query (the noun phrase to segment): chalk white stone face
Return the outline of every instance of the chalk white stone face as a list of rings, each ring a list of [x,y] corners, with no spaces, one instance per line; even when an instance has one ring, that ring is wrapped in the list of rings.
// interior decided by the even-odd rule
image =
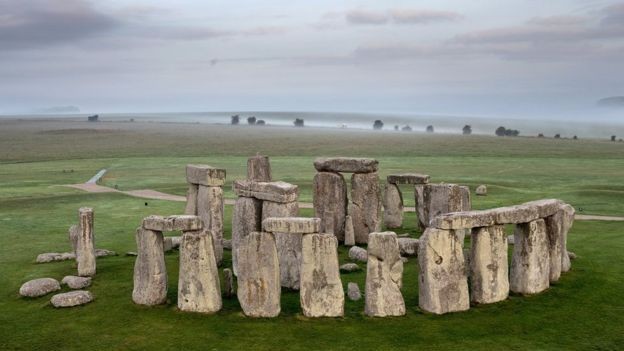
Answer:
[[[188,231],[183,233],[182,238],[182,243],[180,247],[180,258],[178,288],[178,308],[183,311],[207,313],[214,313],[220,310],[222,305],[219,276],[213,246],[213,239],[208,231],[204,229],[201,231]]]
[[[281,181],[271,182],[257,182],[246,180],[235,180],[233,183],[233,191],[239,196],[252,197],[263,200],[281,203],[287,203],[297,201],[298,195],[298,186]]]
[[[466,273],[465,260],[461,243],[454,231],[428,228],[420,239],[418,257],[420,269],[419,274],[419,305],[422,310],[437,314],[468,310],[469,304],[468,282]]]
[[[94,221],[94,213],[92,208],[83,207],[79,209],[79,222],[80,232],[76,244],[76,259],[78,270],[78,276],[94,276],[96,273],[96,268],[95,241],[93,229]]]
[[[156,305],[165,303],[167,295],[167,274],[164,257],[163,238],[163,232],[153,231],[139,227],[136,232],[137,256],[134,268],[134,286],[132,296],[134,303],[144,305]]]
[[[508,251],[507,238],[504,230],[504,226],[493,226],[489,227],[476,228],[472,231],[471,240],[472,241],[470,259],[471,301],[481,304],[486,304],[493,303],[504,300],[508,297],[509,292],[508,265]]]
[[[354,173],[351,178],[351,210],[349,214],[352,218],[356,243],[367,243],[369,234],[380,230],[382,222],[381,214],[382,208],[381,193],[379,183],[379,175],[374,171],[373,173]]]
[[[271,182],[272,178],[271,173],[271,168],[269,158],[268,156],[257,155],[252,157],[248,158],[247,167],[247,179],[250,180],[260,182]]]
[[[93,299],[93,295],[89,291],[77,290],[72,292],[63,293],[55,295],[51,298],[51,302],[53,306],[57,308],[72,307],[85,304],[91,302]]]
[[[550,278],[550,262],[548,237],[544,220],[540,219],[527,223],[518,224],[514,233],[514,247],[510,272],[510,290],[516,293],[527,294],[535,294],[548,289]]]
[[[223,226],[224,208],[223,189],[220,187],[208,187],[199,185],[199,187],[197,207],[198,215],[204,223],[204,226],[211,234],[213,238],[213,245],[215,253],[215,258],[218,265],[221,264],[223,257],[223,246],[222,242],[223,238]]]
[[[297,290],[299,290],[302,242],[302,238],[301,234],[294,234],[279,232],[275,232],[275,239],[279,260],[281,282],[281,286]],[[284,203],[278,203],[267,201],[263,201],[262,215],[263,219],[274,217],[296,217],[298,214],[298,202]]]
[[[403,216],[403,201],[402,194],[398,186],[394,184],[389,183],[385,185],[383,202],[384,212],[384,222],[387,228],[399,228],[402,226]]]
[[[405,314],[405,305],[403,297],[400,290],[402,286],[403,263],[399,251],[399,247],[396,234],[392,232],[376,232],[369,234],[368,251],[367,271],[365,291],[365,313],[369,316],[381,317],[390,316],[401,316]]]
[[[320,232],[329,233],[333,233],[340,241],[344,240],[345,226],[345,219],[347,212],[348,201],[347,196],[347,185],[343,176],[339,173],[325,172],[319,172],[314,176],[313,183],[313,203],[316,217],[321,218],[321,225]]]
[[[187,182],[191,184],[195,184],[207,186],[223,186],[225,182],[226,176],[226,169],[220,169],[207,165],[192,165],[190,164],[186,166],[186,172]]]
[[[340,277],[338,256],[337,249],[338,243],[336,237],[330,234],[305,234],[303,238],[302,251],[300,300],[303,314],[308,317],[339,317],[344,315],[344,294]]]
[[[251,232],[256,232],[261,230],[262,212],[262,201],[254,198],[244,197],[239,197],[235,203],[232,218],[232,255],[233,271],[235,275],[238,275],[238,250],[243,239]]]
[[[55,279],[51,278],[40,278],[38,279],[31,280],[23,284],[20,288],[19,292],[21,296],[28,297],[37,297],[45,295],[51,292],[56,291],[61,289],[59,282]]]
[[[279,266],[276,244],[272,233],[252,232],[241,240],[239,251],[237,290],[238,299],[245,315],[251,317],[274,317],[279,316],[281,292]]]
[[[374,159],[363,158],[334,157],[336,158],[318,158],[314,161],[314,165],[317,171],[322,172],[333,172],[356,173],[367,173],[376,172],[378,169],[378,161]]]
[[[198,189],[198,185],[196,184],[189,184],[189,187],[187,191],[187,200],[185,210],[184,214],[188,215],[197,215],[197,203]]]
[[[263,220],[263,230],[267,232],[281,232],[295,234],[318,233],[320,229],[321,219],[319,218],[297,217],[288,217],[284,218],[274,217],[270,217]]]

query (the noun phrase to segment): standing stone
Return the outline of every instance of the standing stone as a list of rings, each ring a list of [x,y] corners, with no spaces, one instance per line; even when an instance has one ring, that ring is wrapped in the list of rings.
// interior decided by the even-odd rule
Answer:
[[[220,187],[214,186],[204,186],[200,185],[198,192],[197,211],[204,224],[204,228],[212,235],[216,262],[220,265],[223,258],[223,246],[222,242],[223,238],[223,220],[224,212],[223,189]]]
[[[293,289],[298,290],[300,285],[300,272],[302,245],[302,235],[298,234],[282,233],[278,232],[274,234],[277,247],[277,251],[279,259],[279,265],[281,286]],[[263,201],[262,216],[263,220],[270,217],[296,217],[298,213],[298,202],[284,203],[278,203],[267,201]]]
[[[81,234],[81,230],[79,225],[71,225],[69,229],[69,238],[72,249],[72,252],[75,256],[76,252],[79,238]]]
[[[361,299],[361,293],[358,284],[354,282],[349,282],[348,284],[347,291],[347,295],[351,301],[357,301]]]
[[[351,198],[353,211],[349,213],[352,218],[356,243],[367,243],[369,234],[380,230],[381,226],[381,210],[382,205],[380,196],[379,177],[377,172],[371,173],[354,173],[351,178],[352,189],[351,190]]]
[[[135,262],[134,271],[134,285],[132,297],[135,304],[150,305],[158,305],[166,302],[167,294],[167,274],[164,257],[163,242],[163,236],[162,232],[152,231],[139,227],[136,232],[136,241],[138,254]]]
[[[222,304],[219,277],[214,252],[213,243],[213,239],[208,230],[205,229],[200,231],[188,231],[183,233],[182,238],[182,243],[180,247],[180,258],[178,288],[178,308],[183,311],[207,313],[212,313],[220,311]]]
[[[253,232],[241,239],[239,250],[239,263],[237,296],[245,315],[252,317],[277,317],[280,312],[280,298],[281,292],[280,281],[279,264],[274,236],[269,233]]]
[[[96,274],[96,263],[95,248],[93,227],[94,217],[93,209],[84,207],[79,209],[79,226],[81,230],[76,245],[76,258],[79,276],[92,276]]]
[[[423,214],[425,219],[424,222],[425,227],[428,227],[432,219],[441,214],[444,214],[452,212],[458,212],[464,210],[464,204],[468,202],[466,198],[465,191],[461,189],[458,185],[450,184],[427,184],[424,186],[423,197]]]
[[[470,188],[467,186],[459,186],[460,191],[461,195],[461,211],[470,211],[472,208],[471,197]]]
[[[305,234],[303,237],[302,252],[301,275],[301,285],[300,300],[303,313],[306,317],[339,317],[344,315],[344,294],[340,277],[337,248],[338,244],[336,237],[330,234]]]
[[[508,267],[508,248],[506,235],[504,231],[504,226],[498,225],[489,227],[475,228],[472,233],[471,238],[472,243],[471,248],[470,259],[471,301],[476,303],[483,304],[493,303],[504,300],[508,297],[509,290]]]
[[[384,196],[384,222],[387,228],[399,228],[402,226],[403,216],[403,201],[402,194],[398,186],[394,184],[389,183],[385,185]]]
[[[563,238],[564,213],[563,211],[559,211],[551,216],[544,218],[549,246],[549,279],[550,283],[557,282],[561,276],[562,268],[562,264],[564,260],[563,246],[564,236]]]
[[[517,224],[514,234],[514,246],[510,274],[510,288],[512,292],[523,294],[534,294],[545,290],[549,287],[550,267],[549,246],[545,223],[543,219],[539,219],[528,223]]]
[[[398,243],[396,234],[392,232],[375,232],[370,234],[368,245],[368,255],[367,270],[365,292],[365,313],[369,316],[381,317],[390,316],[400,316],[405,314],[405,305],[403,297],[400,290],[402,286],[403,263],[400,256]]]
[[[424,206],[424,184],[422,185],[414,185],[415,201],[415,208],[417,215],[419,230],[424,231],[428,225],[426,221]]]
[[[187,200],[186,204],[185,211],[184,213],[188,215],[197,215],[197,205],[199,186],[196,184],[189,184],[189,187],[187,193]]]
[[[333,233],[340,241],[344,241],[345,223],[345,218],[347,211],[348,200],[347,197],[347,186],[344,178],[340,173],[324,172],[319,172],[314,176],[313,185],[313,202],[315,213],[315,217],[321,218],[322,227],[320,232]],[[328,228],[330,224],[334,227]]]
[[[464,255],[461,244],[453,230],[443,230],[430,227],[425,232],[420,239],[418,255],[419,267],[419,307],[425,311],[437,314],[469,310],[469,296]]]
[[[349,246],[354,246],[355,244],[355,235],[353,225],[352,217],[348,214],[345,218],[345,230],[344,245]]]
[[[272,181],[270,161],[268,156],[256,155],[248,159],[247,166],[247,179],[259,182],[270,182]]]
[[[575,211],[573,207],[567,203],[560,208],[563,213],[562,220],[563,220],[562,231],[562,255],[561,272],[568,272],[571,268],[570,256],[567,247],[567,239],[568,233],[572,226],[574,221]]]
[[[249,233],[261,230],[262,212],[262,201],[248,197],[239,197],[235,203],[232,218],[232,255],[233,271],[235,275],[238,275],[238,253],[241,242]]]
[[[224,282],[224,289],[223,293],[224,297],[229,298],[230,298],[235,295],[234,288],[234,281],[232,269],[226,268],[223,270]]]

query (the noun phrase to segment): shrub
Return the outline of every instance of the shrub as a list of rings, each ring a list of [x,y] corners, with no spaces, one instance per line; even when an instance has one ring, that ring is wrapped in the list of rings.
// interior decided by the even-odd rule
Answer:
[[[240,119],[239,115],[235,115],[231,116],[231,124],[234,125],[238,125],[240,121]]]
[[[255,116],[251,116],[247,118],[247,121],[249,125],[255,125],[257,120]]]
[[[395,131],[398,131],[400,129],[399,125],[395,125],[394,128]]]
[[[506,134],[506,128],[503,126],[501,126],[496,129],[495,134],[498,136],[505,136]]]
[[[380,130],[382,129],[384,124],[383,121],[379,120],[375,120],[373,126],[374,129],[376,130]]]
[[[611,141],[616,141],[616,135],[612,135],[611,137]]]
[[[428,125],[426,128],[426,132],[429,133],[434,133],[434,126],[432,125]]]
[[[472,132],[471,126],[469,125],[465,125],[462,130],[463,135],[470,135]]]
[[[555,134],[554,137],[555,139],[559,139],[560,138],[560,134]]]
[[[304,119],[296,118],[294,122],[293,122],[295,127],[304,127]]]
[[[543,133],[539,133],[538,136],[538,138],[544,138],[544,134]]]

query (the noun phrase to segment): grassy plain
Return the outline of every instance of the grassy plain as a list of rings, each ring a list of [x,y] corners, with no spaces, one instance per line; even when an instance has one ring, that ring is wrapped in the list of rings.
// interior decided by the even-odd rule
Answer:
[[[528,138],[507,138],[323,129],[259,128],[187,124],[48,121],[0,121],[0,349],[243,349],[376,349],[575,349],[616,350],[624,346],[624,304],[620,297],[624,288],[624,232],[621,222],[577,221],[569,237],[569,248],[579,256],[570,273],[545,293],[530,297],[513,296],[501,304],[474,307],[468,312],[437,316],[425,314],[418,309],[417,263],[413,257],[405,267],[403,293],[409,310],[405,318],[374,319],[363,316],[363,301],[347,301],[345,318],[333,320],[310,320],[301,316],[296,292],[284,291],[281,317],[270,320],[254,320],[243,317],[236,299],[224,300],[224,309],[214,317],[178,312],[176,306],[178,252],[166,254],[169,276],[169,304],[151,309],[133,305],[131,300],[133,259],[122,254],[135,249],[134,230],[145,215],[180,213],[183,203],[139,199],[119,194],[90,194],[62,186],[86,181],[101,168],[110,170],[101,183],[125,190],[152,189],[179,194],[185,194],[184,164],[207,163],[228,169],[228,181],[245,176],[246,157],[259,152],[270,155],[275,178],[300,185],[302,201],[311,201],[312,161],[317,156],[362,156],[379,158],[382,174],[417,171],[430,174],[435,182],[455,182],[468,185],[489,184],[490,196],[473,198],[475,208],[486,208],[548,197],[558,197],[574,205],[581,214],[624,215],[624,144],[597,140],[563,140]],[[49,305],[49,297],[25,299],[16,294],[22,282],[47,275],[58,279],[75,272],[75,262],[35,264],[33,259],[41,252],[68,251],[67,228],[76,221],[77,208],[87,205],[96,208],[97,247],[119,251],[121,256],[98,259],[98,273],[91,288],[97,301],[83,307],[58,311]],[[343,274],[343,284],[354,280],[363,288],[364,272]],[[417,235],[413,215],[409,215],[403,231]],[[226,237],[230,237],[231,206],[226,206]],[[341,263],[348,262],[345,248],[340,249]],[[302,215],[312,215],[311,210],[303,210]]]

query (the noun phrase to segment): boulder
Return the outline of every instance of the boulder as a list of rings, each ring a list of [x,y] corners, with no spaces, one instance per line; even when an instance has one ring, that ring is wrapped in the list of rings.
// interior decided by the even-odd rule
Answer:
[[[201,230],[204,226],[199,216],[191,215],[177,215],[165,217],[161,216],[151,215],[143,219],[142,226],[145,229],[153,231],[167,232],[172,231],[190,231]]]
[[[361,268],[355,263],[347,263],[340,266],[340,271],[348,273],[351,272],[359,271]]]
[[[186,204],[184,214],[189,215],[197,215],[197,205],[198,189],[198,184],[189,184],[189,188],[188,189],[186,199],[187,197]]]
[[[297,201],[298,195],[298,186],[288,183],[280,181],[272,182],[259,182],[244,180],[235,180],[233,183],[233,191],[239,196],[252,197],[263,200],[281,203],[287,203]]]
[[[250,180],[260,182],[271,182],[272,178],[271,173],[271,168],[269,158],[268,156],[257,155],[252,157],[248,158],[247,167],[247,179]]]
[[[381,226],[381,215],[382,207],[381,194],[379,184],[379,175],[374,171],[373,173],[354,173],[351,178],[351,210],[348,214],[352,217],[356,243],[367,243],[369,234],[380,230]]]
[[[96,274],[96,259],[93,227],[94,213],[92,208],[83,207],[79,209],[79,223],[80,231],[76,245],[76,259],[79,276],[92,276]]]
[[[68,276],[66,276],[62,279],[61,283],[67,285],[69,288],[74,289],[82,289],[87,287],[91,285],[91,282],[92,278],[90,277]]]
[[[43,253],[38,255],[36,259],[37,264],[38,263],[45,263],[57,261],[71,260],[76,258],[76,254],[68,252],[64,253],[56,253],[52,252],[54,253]]]
[[[406,257],[401,256],[400,258],[403,263],[405,264],[409,262],[409,259]]]
[[[361,293],[358,284],[354,282],[349,282],[347,288],[347,294],[348,298],[352,301],[357,301],[361,299]]]
[[[100,257],[113,256],[117,256],[117,253],[114,251],[109,250],[105,249],[95,249],[95,253],[96,257]]]
[[[164,257],[163,238],[162,232],[154,231],[139,227],[136,232],[136,240],[138,255],[135,262],[134,271],[134,286],[132,296],[134,303],[144,305],[156,305],[165,303],[167,296],[167,274]]]
[[[294,234],[279,232],[275,232],[275,239],[279,259],[280,279],[282,287],[299,290],[301,260],[302,240],[301,234]],[[279,203],[267,201],[263,201],[262,214],[263,220],[273,217],[295,217],[298,213],[298,202],[284,203]]]
[[[543,291],[549,288],[550,266],[548,236],[546,232],[546,226],[543,218],[527,223],[518,224],[514,233],[515,241],[510,272],[510,288],[512,292],[523,294],[535,294]]]
[[[398,186],[391,183],[385,185],[383,201],[384,213],[384,222],[387,228],[399,228],[402,226],[403,218],[403,201],[402,194]]]
[[[416,256],[418,252],[419,241],[418,239],[410,238],[406,238],[400,237],[402,238],[398,238],[398,242],[400,251],[401,256]]]
[[[378,161],[374,159],[364,158],[333,157],[335,158],[317,158],[314,162],[314,166],[318,172],[333,172],[356,173],[367,173],[376,172],[378,169]]]
[[[429,183],[430,177],[429,175],[414,173],[405,173],[401,174],[392,174],[387,176],[387,183],[394,184],[398,185],[403,184],[408,184],[412,185]]]
[[[314,176],[313,183],[313,204],[316,217],[321,218],[321,227],[320,232],[329,233],[333,233],[340,241],[344,240],[345,226],[345,219],[347,211],[348,202],[347,195],[347,185],[342,175],[338,173],[324,172],[319,172]]]
[[[295,217],[290,217],[284,218],[274,217],[270,217],[263,220],[262,226],[264,231],[269,232],[279,232],[297,234],[318,233],[320,229],[321,218]]]
[[[363,262],[367,262],[368,260],[368,255],[367,250],[357,246],[354,246],[349,249],[348,255],[350,259],[357,261]]]
[[[19,294],[25,297],[37,297],[42,296],[47,294],[61,289],[60,285],[58,281],[52,278],[40,278],[38,279],[31,280],[25,283],[20,287]]]
[[[261,230],[262,212],[262,201],[253,198],[243,197],[239,197],[235,203],[232,216],[232,257],[233,271],[235,275],[238,275],[238,250],[241,242],[249,233],[259,231]]]
[[[504,226],[474,228],[471,236],[470,273],[471,288],[470,293],[471,301],[480,304],[486,304],[493,303],[504,300],[508,297],[509,292],[508,265],[508,248],[506,235],[504,231]]]
[[[234,284],[234,279],[232,270],[228,268],[224,268],[223,271],[224,283],[223,296],[227,298],[231,298],[235,295]]]
[[[93,295],[89,291],[79,290],[54,295],[51,299],[52,305],[57,308],[72,307],[86,304],[93,301]]]
[[[199,218],[203,221],[204,227],[212,236],[213,240],[213,247],[215,254],[217,265],[221,265],[223,257],[223,248],[222,244],[223,234],[224,208],[223,189],[220,187],[209,187],[200,185],[198,195],[197,210]]]
[[[369,316],[377,317],[394,316],[401,316],[405,314],[405,305],[403,297],[400,290],[402,286],[403,263],[400,256],[397,238],[395,233],[391,232],[375,232],[370,234],[368,245],[368,255],[367,270],[365,290],[365,313]]]
[[[481,185],[479,185],[475,190],[475,194],[478,196],[486,196],[487,194],[487,186],[483,184]]]
[[[191,184],[195,184],[207,186],[222,186],[225,184],[226,174],[226,169],[218,169],[208,165],[194,165],[190,164],[186,166],[186,174],[187,182]]]

